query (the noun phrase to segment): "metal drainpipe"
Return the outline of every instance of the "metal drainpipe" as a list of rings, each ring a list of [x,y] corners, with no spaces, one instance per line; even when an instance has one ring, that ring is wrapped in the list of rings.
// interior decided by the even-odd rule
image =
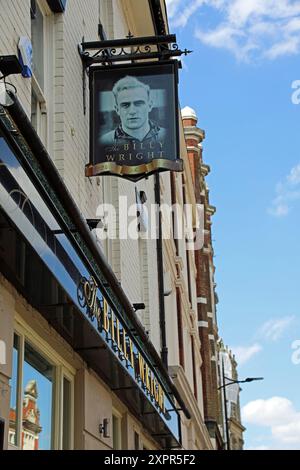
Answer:
[[[166,328],[165,315],[164,292],[163,262],[162,232],[162,221],[160,209],[161,204],[160,191],[160,178],[159,173],[155,173],[155,202],[158,206],[159,210],[158,219],[158,228],[157,251],[158,284],[159,290],[159,312],[160,322],[161,344],[161,359],[167,370],[168,370],[168,350],[166,342]],[[160,0],[148,0],[156,35],[167,35],[166,28],[162,14],[160,4]]]
[[[161,358],[164,365],[168,370],[168,350],[166,342],[166,332],[165,311],[164,296],[163,257],[162,234],[162,218],[160,209],[161,205],[160,188],[160,177],[157,172],[155,175],[155,202],[158,207],[158,215],[157,219],[158,227],[158,236],[156,245],[157,247],[157,267],[158,273],[159,307],[160,328],[161,340]]]

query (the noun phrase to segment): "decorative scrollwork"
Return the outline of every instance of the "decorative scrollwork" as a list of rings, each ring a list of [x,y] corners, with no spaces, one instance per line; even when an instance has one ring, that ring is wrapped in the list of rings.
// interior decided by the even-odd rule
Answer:
[[[143,46],[140,46],[144,49],[142,50],[139,48],[140,53],[150,53],[152,52],[152,48],[151,45],[147,45]]]
[[[166,42],[166,47],[160,49],[156,46],[150,44],[134,46],[128,46],[104,47],[91,54],[87,51],[81,52],[81,57],[86,64],[93,63],[113,62],[115,61],[126,60],[126,56],[130,60],[141,60],[149,58],[166,58],[174,56],[186,55],[191,52],[186,49],[184,51],[180,50],[177,43],[168,44],[168,47]]]
[[[119,53],[117,48],[111,48],[108,50],[108,54],[114,56],[123,54],[122,53],[123,49],[122,47]]]

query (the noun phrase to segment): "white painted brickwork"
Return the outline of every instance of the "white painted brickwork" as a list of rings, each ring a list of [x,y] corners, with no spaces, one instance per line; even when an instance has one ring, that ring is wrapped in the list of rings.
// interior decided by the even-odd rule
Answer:
[[[30,4],[30,0],[0,0],[0,51],[1,55],[17,55],[17,48],[20,36],[30,36],[31,32],[30,16],[29,12]],[[20,76],[10,76],[8,80],[17,87],[19,98],[28,115],[30,115],[31,103],[31,79],[24,79]]]

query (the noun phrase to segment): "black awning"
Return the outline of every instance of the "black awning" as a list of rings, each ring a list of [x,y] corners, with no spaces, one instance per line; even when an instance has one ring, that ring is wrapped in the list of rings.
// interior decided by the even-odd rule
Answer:
[[[4,276],[12,283],[28,302],[44,316],[47,320],[72,347],[101,378],[130,410],[153,438],[157,440],[162,448],[179,447],[178,439],[166,425],[157,410],[120,362],[109,346],[85,318],[33,248],[28,243],[12,221],[8,217],[0,208],[0,269]]]

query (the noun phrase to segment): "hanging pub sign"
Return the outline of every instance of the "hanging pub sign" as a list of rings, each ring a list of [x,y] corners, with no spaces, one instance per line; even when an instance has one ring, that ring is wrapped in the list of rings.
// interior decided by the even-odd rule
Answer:
[[[163,62],[117,65],[102,67],[90,67],[89,73],[90,77],[90,162],[86,167],[86,177],[104,174],[121,176],[132,181],[137,181],[155,172],[168,170],[177,171],[182,171],[183,163],[179,156],[178,86],[178,61],[172,60]]]

